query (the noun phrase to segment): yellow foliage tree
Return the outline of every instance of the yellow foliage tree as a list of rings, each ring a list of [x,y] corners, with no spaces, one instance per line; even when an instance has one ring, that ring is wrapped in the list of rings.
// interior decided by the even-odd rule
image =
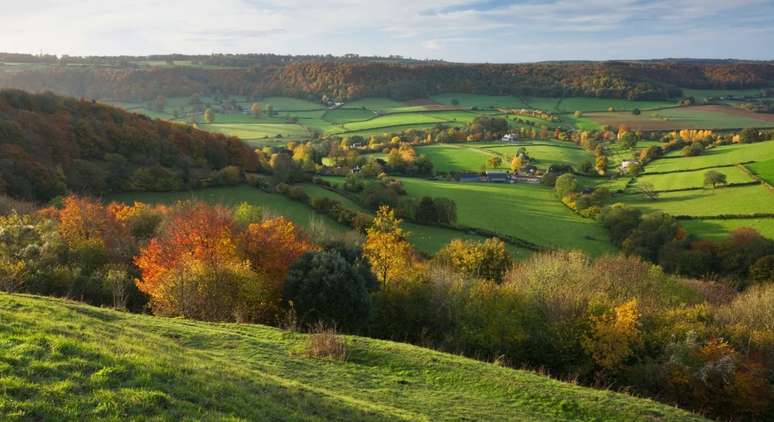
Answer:
[[[510,164],[511,171],[515,173],[518,172],[523,165],[523,161],[521,157],[517,155],[512,158],[511,165]]]
[[[639,329],[639,316],[637,299],[633,299],[614,308],[613,312],[591,318],[591,334],[582,339],[582,345],[586,351],[590,353],[594,361],[601,367],[605,369],[613,369],[617,367],[633,354],[634,348],[641,343],[641,333]]]
[[[396,217],[394,211],[387,206],[381,206],[378,211],[371,227],[367,229],[367,236],[363,247],[363,251],[379,281],[385,284],[405,274],[410,268],[412,261],[412,248],[405,238],[405,234],[400,226],[401,220]]]

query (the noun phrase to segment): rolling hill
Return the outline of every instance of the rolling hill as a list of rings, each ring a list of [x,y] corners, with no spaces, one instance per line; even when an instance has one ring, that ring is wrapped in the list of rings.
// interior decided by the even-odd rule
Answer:
[[[363,420],[702,420],[696,415],[655,402],[608,391],[589,389],[523,371],[519,371],[408,345],[357,337],[347,337],[351,354],[347,361],[312,358],[303,355],[304,335],[256,325],[217,324],[139,315],[92,307],[63,300],[2,293],[0,303],[0,420],[11,420]]]

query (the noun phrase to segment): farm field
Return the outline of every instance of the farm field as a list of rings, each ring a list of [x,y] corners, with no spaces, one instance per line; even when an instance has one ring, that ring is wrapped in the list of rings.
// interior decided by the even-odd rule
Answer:
[[[770,184],[774,186],[774,158],[766,161],[762,161],[747,165],[747,168],[753,172],[756,175]]]
[[[680,224],[689,232],[700,238],[714,240],[721,240],[726,238],[730,232],[738,228],[745,227],[756,229],[761,235],[770,239],[774,238],[774,218],[755,218],[753,219],[699,219],[681,220]]]
[[[768,160],[774,157],[774,141],[766,141],[752,144],[739,144],[715,147],[707,150],[700,156],[659,159],[652,162],[645,166],[645,173],[654,172],[661,172],[682,171],[737,164],[763,160]]]
[[[649,175],[647,174],[637,177],[635,186],[650,182],[657,191],[683,189],[696,188],[700,188],[704,186],[704,174],[708,171],[716,171],[726,175],[728,184],[752,182],[756,181],[740,168],[735,167],[725,167],[705,169],[701,170]]]
[[[674,101],[637,101],[622,99],[583,97],[551,98],[543,97],[529,97],[525,99],[529,107],[540,109],[551,112],[566,113],[574,113],[575,111],[588,112],[606,112],[611,106],[615,110],[626,111],[630,111],[636,108],[643,110],[676,106]]]
[[[675,216],[687,215],[699,217],[725,215],[743,215],[758,213],[771,213],[774,208],[774,194],[762,185],[749,185],[751,186],[728,187],[709,189],[661,193],[657,199],[653,200],[647,198],[641,194],[628,194],[617,197],[616,201],[624,203],[641,208],[647,212],[660,210]]]
[[[580,249],[595,255],[614,250],[603,228],[592,220],[580,217],[564,206],[555,196],[552,189],[541,186],[522,184],[498,184],[476,183],[439,182],[410,178],[400,178],[409,195],[416,196],[446,197],[456,201],[459,224],[489,230],[523,239],[548,248],[559,248]]]
[[[486,239],[485,237],[465,233],[461,231],[434,226],[422,225],[404,221],[401,226],[408,232],[408,239],[414,246],[418,250],[426,254],[431,255],[453,240],[458,239],[477,241],[482,241]],[[345,197],[335,192],[330,191],[313,184],[307,184],[303,186],[305,191],[311,198],[320,197],[325,197],[337,200],[344,204],[347,208],[373,214],[373,213],[361,207],[356,203]],[[531,251],[508,244],[505,245],[515,258],[524,258],[530,255]],[[338,181],[334,178],[331,178],[332,181]]]
[[[432,161],[434,168],[437,172],[476,172],[481,171],[481,167],[486,164],[486,161],[497,154],[475,145],[471,144],[438,144],[415,148],[418,154],[424,154]],[[509,164],[504,161],[500,167],[501,169],[509,168]]]
[[[731,129],[751,127],[774,127],[774,115],[768,115],[761,113],[756,113],[727,106],[717,105],[707,105],[703,106],[678,107],[654,111],[644,111],[639,115],[635,115],[630,112],[601,112],[587,113],[586,116],[601,125],[607,125],[613,127],[618,127],[623,125],[636,130],[665,130],[690,128],[713,129]]]
[[[261,140],[265,138],[274,138],[278,137],[287,138],[299,138],[306,137],[310,134],[303,126],[296,124],[281,123],[265,124],[226,124],[215,123],[211,124],[204,124],[198,125],[201,129],[238,137],[250,144],[254,141]]]
[[[55,298],[0,293],[0,318],[4,322],[0,331],[3,394],[0,398],[0,420],[280,420],[315,421],[338,420],[379,421],[410,420],[611,420],[619,419],[704,420],[686,411],[633,396],[558,381],[532,372],[517,370],[411,345],[346,335],[350,356],[346,361],[308,357],[304,353],[307,335],[254,324],[211,323],[122,312]]]
[[[368,97],[344,103],[344,107],[349,108],[362,108],[376,112],[390,113],[395,112],[420,111],[426,110],[424,106],[409,104],[387,98],[377,97]]]
[[[587,151],[568,143],[566,144],[543,142],[538,141],[534,143],[522,145],[494,146],[483,147],[484,150],[494,152],[504,157],[504,165],[509,167],[509,160],[514,156],[519,148],[524,147],[533,164],[540,168],[544,169],[554,164],[565,165],[571,165],[577,169],[583,161],[589,161],[593,163],[594,159],[594,155]]]

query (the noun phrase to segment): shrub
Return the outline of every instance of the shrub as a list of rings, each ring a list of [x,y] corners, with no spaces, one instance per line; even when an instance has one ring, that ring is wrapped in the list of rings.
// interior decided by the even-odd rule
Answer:
[[[309,324],[319,321],[352,330],[364,327],[368,320],[371,312],[371,302],[370,293],[379,288],[367,262],[361,257],[360,250],[348,248],[342,244],[335,244],[322,251],[306,253],[291,267],[284,285],[283,299],[286,304],[293,303],[302,323]]]
[[[349,357],[349,347],[345,339],[339,335],[335,327],[329,327],[319,322],[307,336],[304,347],[304,352],[308,357],[319,358],[328,358],[341,361],[346,361]]]

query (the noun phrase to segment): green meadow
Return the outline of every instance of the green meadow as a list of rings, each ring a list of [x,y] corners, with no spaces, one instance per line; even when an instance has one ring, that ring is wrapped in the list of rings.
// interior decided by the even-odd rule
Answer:
[[[637,177],[634,187],[647,183],[652,184],[657,191],[696,188],[700,188],[704,186],[704,174],[709,171],[716,171],[725,175],[727,179],[727,184],[754,182],[754,179],[748,175],[745,171],[737,167],[722,167],[691,171],[649,175],[647,174]]]
[[[210,323],[121,312],[59,299],[0,293],[0,403],[0,419],[7,421],[44,420],[222,420],[357,421],[531,420],[703,420],[691,413],[649,400],[605,390],[587,388],[539,375],[414,346],[353,336],[345,337],[350,352],[347,361],[309,357],[303,353],[306,334],[292,333],[261,325]]]
[[[510,159],[515,155],[519,148],[525,148],[530,159],[533,164],[540,168],[547,168],[552,165],[570,165],[577,169],[584,161],[594,162],[594,155],[587,151],[577,147],[571,143],[547,142],[538,141],[532,144],[520,145],[494,146],[485,147],[485,150],[494,152],[501,155],[506,159]]]
[[[467,233],[463,231],[434,226],[422,225],[404,221],[402,225],[403,229],[408,233],[408,239],[416,249],[428,255],[432,255],[444,246],[453,240],[458,239],[474,241],[482,241],[486,239],[485,237]],[[368,213],[373,214],[348,198],[339,194],[312,184],[303,185],[305,191],[311,198],[320,197],[326,197],[340,201],[346,208]],[[508,250],[517,258],[523,258],[531,254],[531,251],[508,244],[507,245]],[[333,178],[328,179],[335,183],[340,182],[340,180]]]
[[[761,161],[747,165],[747,168],[753,172],[756,175],[771,185],[774,185],[774,158],[765,161]]]
[[[726,215],[746,215],[758,213],[772,213],[774,209],[774,193],[770,191],[763,185],[749,185],[751,186],[728,187],[720,187],[716,189],[706,189],[661,193],[657,199],[650,199],[641,194],[628,194],[617,197],[616,200],[634,206],[641,208],[646,211],[653,211],[660,210],[675,216],[683,215],[700,217]],[[770,224],[774,224],[773,218]]]
[[[523,239],[548,248],[581,249],[594,255],[614,251],[605,232],[594,220],[582,218],[566,207],[557,199],[552,189],[537,185],[440,182],[409,178],[400,178],[409,195],[416,196],[446,197],[456,201],[459,224],[489,230]]]
[[[648,164],[645,168],[645,173],[652,172],[665,172],[691,170],[758,161],[767,160],[774,156],[774,141],[768,141],[752,144],[739,144],[716,147],[706,150],[701,156],[658,159]]]

